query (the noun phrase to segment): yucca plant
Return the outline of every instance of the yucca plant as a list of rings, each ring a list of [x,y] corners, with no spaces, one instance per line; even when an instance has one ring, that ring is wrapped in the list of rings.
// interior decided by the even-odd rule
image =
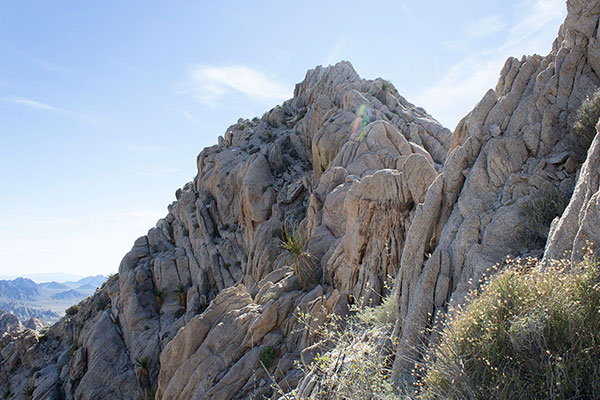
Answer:
[[[141,374],[146,376],[149,374],[150,362],[148,358],[146,357],[141,357],[135,360],[135,366],[139,369]]]
[[[286,225],[284,229],[283,237],[280,243],[281,247],[287,254],[287,260],[291,265],[296,276],[302,288],[308,291],[315,287],[319,281],[317,273],[316,259],[307,251],[308,243],[308,239],[305,233],[299,226],[293,227]]]
[[[151,364],[149,358],[144,356],[136,359],[135,362],[135,366],[137,371],[137,375],[140,387],[140,388],[144,389],[150,387],[150,379],[149,379]]]
[[[179,283],[176,288],[175,291],[178,295],[179,304],[186,309],[187,305],[187,288],[181,283]]]
[[[165,295],[165,294],[164,290],[157,288],[156,287],[153,291],[153,293],[157,302],[157,304],[159,309],[161,308],[164,301]]]

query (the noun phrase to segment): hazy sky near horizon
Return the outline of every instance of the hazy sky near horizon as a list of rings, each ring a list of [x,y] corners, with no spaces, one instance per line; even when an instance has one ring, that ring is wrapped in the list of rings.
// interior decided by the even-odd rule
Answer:
[[[80,275],[116,273],[120,261],[136,240],[166,214],[167,205],[176,199],[173,193],[196,175],[196,156],[203,148],[213,144],[238,118],[259,116],[292,95],[294,85],[303,79],[308,69],[348,59],[363,79],[388,78],[405,98],[422,107],[451,130],[495,82],[507,57],[534,53],[547,54],[566,14],[565,0],[425,1],[358,2],[308,1],[303,2],[229,1],[214,2],[102,1],[0,1],[0,276],[60,271]]]

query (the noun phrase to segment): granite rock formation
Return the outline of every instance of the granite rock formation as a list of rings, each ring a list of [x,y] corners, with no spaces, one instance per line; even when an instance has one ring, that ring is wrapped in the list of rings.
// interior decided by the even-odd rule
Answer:
[[[211,147],[204,149],[197,158],[198,176],[178,190],[165,218],[136,242],[121,263],[118,275],[109,279],[98,292],[41,335],[26,329],[6,336],[0,344],[0,364],[6,373],[0,380],[6,398],[16,398],[29,389],[33,399],[93,399],[100,398],[213,399],[279,397],[283,391],[291,395],[296,387],[311,388],[297,396],[317,398],[314,385],[307,385],[295,362],[309,362],[314,353],[310,323],[318,324],[329,314],[347,315],[351,303],[376,304],[389,294],[397,303],[395,379],[405,380],[416,357],[415,345],[431,339],[421,332],[447,316],[449,309],[464,302],[467,292],[506,255],[542,254],[542,249],[521,240],[523,205],[551,190],[574,196],[564,215],[553,223],[546,251],[547,258],[576,249],[584,240],[598,241],[598,138],[594,142],[582,169],[571,153],[570,126],[583,99],[600,85],[598,31],[600,1],[567,1],[568,16],[549,55],[508,59],[497,83],[451,133],[425,111],[405,100],[387,80],[362,80],[347,61],[309,71],[290,99],[255,120],[239,120]],[[300,227],[308,237],[307,249],[317,264],[320,282],[308,291],[302,289],[279,245],[287,227]],[[308,326],[298,323],[298,314],[311,316]]]

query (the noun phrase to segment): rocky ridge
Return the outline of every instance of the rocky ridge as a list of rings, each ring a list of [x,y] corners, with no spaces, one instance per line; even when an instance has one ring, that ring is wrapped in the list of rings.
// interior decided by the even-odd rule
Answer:
[[[351,303],[377,304],[383,296],[392,295],[397,305],[395,379],[408,380],[416,345],[429,340],[422,330],[445,318],[450,307],[463,303],[466,295],[493,266],[509,255],[542,253],[520,239],[522,205],[553,189],[573,197],[563,217],[553,223],[545,255],[550,258],[575,248],[583,241],[597,239],[597,137],[581,170],[570,149],[570,126],[583,99],[600,84],[598,28],[600,1],[569,1],[567,18],[549,55],[508,59],[497,83],[451,133],[423,110],[406,101],[386,80],[362,80],[347,62],[309,71],[304,81],[296,86],[294,97],[257,119],[240,121],[229,128],[216,146],[204,149],[197,158],[198,175],[177,192],[165,218],[138,240],[122,261],[118,272],[95,295],[80,304],[78,310],[39,335],[28,330],[13,332],[0,341],[1,388],[8,399],[30,390],[33,399],[137,398],[154,394],[156,399],[280,397],[271,384],[290,394],[299,386],[299,398],[317,397],[317,387],[294,366],[296,362],[310,362],[313,336],[296,318],[298,313],[310,314],[314,324],[331,312],[345,316]],[[285,226],[300,226],[308,233],[308,250],[319,264],[320,282],[311,291],[302,290],[279,245]],[[270,366],[261,367],[267,353]]]

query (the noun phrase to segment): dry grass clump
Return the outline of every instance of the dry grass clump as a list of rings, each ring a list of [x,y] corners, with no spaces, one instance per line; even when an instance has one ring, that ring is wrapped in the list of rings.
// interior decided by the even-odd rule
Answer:
[[[424,376],[420,383],[423,399],[567,399],[600,398],[600,267],[589,255],[582,263],[558,262],[544,267],[537,261],[517,262],[485,283],[479,295],[475,296],[470,304],[458,313],[442,333],[441,339],[426,357],[423,368]]]
[[[600,118],[600,89],[589,96],[581,105],[577,113],[575,122],[572,131],[572,138],[574,151],[577,158],[583,161],[586,157],[587,152],[596,134],[596,125]]]
[[[304,382],[308,385],[313,385],[311,392],[320,399],[393,399],[397,398],[390,378],[394,352],[394,343],[391,338],[395,322],[395,302],[387,297],[379,306],[352,309],[353,315],[345,319],[330,315],[328,321],[318,326],[314,333],[319,338],[317,344],[324,352],[317,355],[310,366],[303,366],[306,378]],[[301,315],[301,320],[307,327],[313,324],[309,316]]]
[[[557,188],[552,188],[534,200],[524,203],[521,207],[520,213],[524,221],[524,227],[522,232],[523,240],[530,248],[536,248],[543,247],[548,237],[550,225],[554,218],[561,215],[568,204],[569,198]]]

